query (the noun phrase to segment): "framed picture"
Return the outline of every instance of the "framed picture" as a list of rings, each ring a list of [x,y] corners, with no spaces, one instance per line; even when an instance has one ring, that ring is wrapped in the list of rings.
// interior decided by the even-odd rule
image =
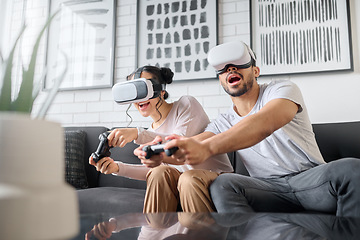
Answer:
[[[174,73],[174,80],[190,80],[216,78],[216,71],[208,64],[207,57],[208,50],[217,45],[217,0],[184,0],[180,1],[168,0],[147,0],[149,1],[137,0],[137,34],[136,63],[137,67],[148,65],[154,65],[160,67],[169,67]]]
[[[60,87],[61,90],[67,90],[111,87],[113,83],[115,28],[115,11],[116,9],[115,0],[52,0],[50,4],[50,14],[54,13],[60,8],[62,8],[51,24],[48,37],[47,65],[48,69],[44,88],[48,89],[52,88],[54,81],[61,73],[65,66],[65,54],[68,61],[68,66],[66,75]]]
[[[252,47],[257,57],[257,65],[260,67],[261,75],[272,75],[283,74],[304,73],[328,71],[353,70],[349,4],[349,0],[328,0],[324,1],[312,0],[274,0],[270,1],[258,0],[251,0],[251,29]]]

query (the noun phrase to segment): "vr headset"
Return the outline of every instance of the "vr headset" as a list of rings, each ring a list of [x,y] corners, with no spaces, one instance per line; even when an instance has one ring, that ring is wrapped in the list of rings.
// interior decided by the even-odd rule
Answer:
[[[112,89],[113,99],[119,104],[128,104],[132,103],[145,101],[160,96],[161,91],[166,88],[162,84],[158,84],[151,79],[140,78],[133,80],[129,81],[115,84]]]
[[[153,98],[160,96],[162,90],[165,90],[165,84],[160,84],[151,79],[140,78],[142,72],[145,67],[139,67],[134,73],[129,76],[134,75],[134,80],[124,82],[115,84],[112,89],[112,92],[115,103],[116,102],[119,104],[129,104],[133,103],[146,101]]]
[[[208,56],[208,60],[209,64],[213,66],[217,70],[217,74],[221,74],[225,72],[229,66],[234,66],[241,69],[250,67],[256,60],[255,54],[253,52],[244,42],[240,41],[230,42],[226,43],[216,46],[210,50]]]

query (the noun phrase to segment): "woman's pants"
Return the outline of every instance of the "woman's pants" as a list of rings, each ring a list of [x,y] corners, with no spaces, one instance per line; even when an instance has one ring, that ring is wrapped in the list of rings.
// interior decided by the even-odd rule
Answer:
[[[208,188],[213,181],[218,175],[218,173],[205,170],[196,169],[185,171],[187,172],[182,173],[170,166],[165,165],[161,165],[150,170],[147,175],[147,189],[144,204],[144,213],[165,212],[173,212],[177,211],[180,202],[183,212],[211,212],[215,210],[215,208],[211,199]]]

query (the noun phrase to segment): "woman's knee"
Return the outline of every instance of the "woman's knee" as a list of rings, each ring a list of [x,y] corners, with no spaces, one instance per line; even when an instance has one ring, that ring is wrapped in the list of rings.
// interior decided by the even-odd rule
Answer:
[[[204,188],[208,188],[211,183],[218,175],[217,173],[211,172],[210,171],[193,169],[194,170],[189,170],[181,174],[179,178],[178,187],[179,189],[184,188],[197,188],[201,187]]]
[[[189,170],[185,172],[181,174],[181,175],[179,178],[178,185],[178,189],[189,189],[189,187],[191,188],[195,185],[199,184],[200,183],[201,185],[201,182],[198,177],[197,179],[197,175],[196,171],[190,170]]]
[[[171,178],[175,176],[176,176],[177,179],[179,174],[178,172],[175,168],[165,165],[160,165],[160,166],[153,168],[148,172],[146,178],[147,182],[150,181],[161,181],[165,179],[170,177]]]

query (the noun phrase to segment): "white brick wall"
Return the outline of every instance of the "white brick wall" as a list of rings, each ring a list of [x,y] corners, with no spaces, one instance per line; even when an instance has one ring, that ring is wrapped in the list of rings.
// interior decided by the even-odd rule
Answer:
[[[107,127],[120,126],[126,126],[131,119],[125,114],[127,106],[120,106],[113,103],[110,89],[99,89],[97,90],[88,90],[66,91],[59,92],[47,115],[47,118],[61,123],[66,126],[77,125],[103,125]],[[116,40],[114,77],[116,82],[123,80],[135,68],[136,26],[136,1],[122,1],[118,1],[117,9]],[[222,89],[217,80],[211,79],[212,80],[186,81],[173,82],[167,89],[170,95],[169,101],[177,100],[182,95],[193,95],[204,106],[205,110],[211,119],[215,118],[220,112],[227,110],[232,102]],[[219,42],[222,43],[226,39],[240,39],[249,43],[249,5],[248,0],[220,0],[218,9],[219,13]],[[133,119],[131,126],[148,126],[152,120],[142,117],[133,107],[128,111]],[[41,103],[44,98],[42,95],[37,104]]]
[[[360,111],[353,111],[358,108],[360,83],[360,73],[359,61],[360,49],[356,32],[360,32],[360,18],[357,14],[360,10],[360,1],[350,0],[352,20],[353,43],[355,72],[349,72],[280,76],[275,78],[280,79],[289,79],[298,84],[304,96],[312,122],[331,122],[360,120]],[[107,127],[120,126],[127,126],[129,119],[125,113],[127,106],[119,106],[112,101],[110,89],[66,91],[59,92],[46,118],[67,126],[76,125],[102,125]],[[136,18],[136,0],[118,0],[117,11],[116,40],[114,76],[116,82],[124,79],[126,75],[135,69]],[[231,104],[229,97],[224,93],[217,80],[202,80],[200,81],[178,81],[168,86],[171,101],[178,99],[183,94],[193,95],[204,107],[211,120],[221,112],[226,111]],[[227,42],[236,39],[250,43],[249,10],[249,0],[218,0],[219,5],[218,9],[219,43]],[[133,119],[132,126],[148,126],[150,119],[144,118],[132,107],[129,112]],[[46,91],[39,96],[34,109],[35,113],[39,105],[44,99]],[[273,79],[269,77],[261,77],[257,80],[261,83]],[[27,0],[31,2],[40,4],[48,1]],[[47,13],[47,8],[43,6],[46,10],[35,10],[40,14]]]

